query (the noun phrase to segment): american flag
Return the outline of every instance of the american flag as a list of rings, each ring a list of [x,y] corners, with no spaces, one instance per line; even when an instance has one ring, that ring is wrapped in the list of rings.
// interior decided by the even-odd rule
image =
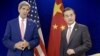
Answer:
[[[37,10],[36,1],[34,0],[28,0],[29,4],[31,5],[31,9],[29,13],[29,18],[32,19],[36,24],[37,22],[38,32],[40,38],[40,42],[39,45],[35,48],[34,49],[34,56],[48,56],[46,54],[45,45],[42,33],[42,30],[41,30],[39,18]]]

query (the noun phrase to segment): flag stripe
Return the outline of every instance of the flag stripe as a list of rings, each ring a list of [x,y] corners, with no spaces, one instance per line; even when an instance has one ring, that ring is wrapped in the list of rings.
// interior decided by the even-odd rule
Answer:
[[[44,46],[45,46],[43,37],[41,28],[39,28],[38,31],[41,41],[41,44],[42,42]]]
[[[39,56],[38,50],[35,48],[34,51],[34,56]]]
[[[45,55],[46,56],[45,46],[43,44],[41,40],[40,41],[40,45],[43,51],[43,52]]]
[[[46,52],[44,43],[43,36],[41,33],[42,33],[41,30],[41,28],[39,28],[38,31],[40,38],[40,44],[39,44],[42,50],[42,54],[46,56]]]

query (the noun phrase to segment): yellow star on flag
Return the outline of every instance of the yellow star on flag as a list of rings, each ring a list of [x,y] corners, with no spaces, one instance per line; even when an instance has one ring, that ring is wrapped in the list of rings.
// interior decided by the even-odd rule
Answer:
[[[54,11],[53,15],[54,17],[57,12],[62,13],[61,8],[60,10],[61,4],[56,4],[55,2]]]
[[[63,24],[60,28],[62,29],[60,30],[64,30],[65,28],[65,26]]]
[[[53,29],[57,29],[58,27],[55,23],[53,26]]]

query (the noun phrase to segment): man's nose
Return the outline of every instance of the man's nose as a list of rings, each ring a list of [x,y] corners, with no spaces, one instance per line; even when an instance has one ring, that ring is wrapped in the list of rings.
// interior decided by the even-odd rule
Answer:
[[[23,11],[26,13],[29,11],[25,10]]]
[[[71,17],[72,16],[67,17],[70,19]]]

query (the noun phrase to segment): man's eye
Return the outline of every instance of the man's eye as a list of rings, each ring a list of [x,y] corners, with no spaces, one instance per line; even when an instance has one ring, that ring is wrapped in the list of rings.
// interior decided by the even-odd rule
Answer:
[[[69,15],[72,16],[73,16],[73,14]]]
[[[68,17],[68,15],[65,15],[65,17]]]
[[[25,8],[22,9],[25,10]]]

